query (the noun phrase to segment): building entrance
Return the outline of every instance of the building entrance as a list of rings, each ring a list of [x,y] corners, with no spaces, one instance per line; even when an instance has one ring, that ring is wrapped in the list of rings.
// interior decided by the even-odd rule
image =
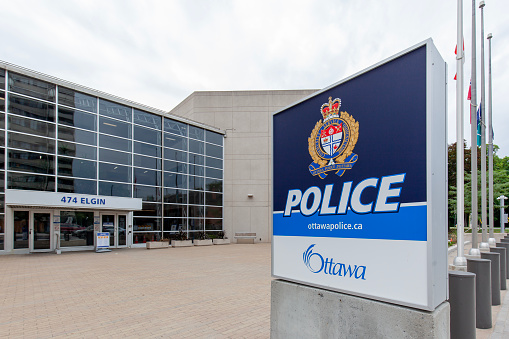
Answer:
[[[101,217],[101,222],[102,232],[109,232],[110,248],[118,248],[127,247],[129,239],[128,240],[127,221],[127,214],[119,213],[102,213],[100,217]]]
[[[31,252],[44,252],[51,251],[52,247],[51,230],[51,223],[52,213],[47,211],[29,210],[16,210],[14,213],[14,238],[13,240],[15,249],[27,249]]]

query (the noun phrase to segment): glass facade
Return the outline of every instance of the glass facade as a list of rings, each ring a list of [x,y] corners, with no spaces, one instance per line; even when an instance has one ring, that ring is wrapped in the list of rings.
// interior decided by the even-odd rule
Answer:
[[[174,237],[181,229],[192,239],[197,236],[197,232],[215,233],[223,229],[223,135],[215,132],[143,110],[21,74],[0,69],[0,250],[4,250],[5,230],[4,188],[138,198],[142,199],[143,210],[133,212],[133,244],[142,243],[149,240]],[[93,245],[93,213],[85,211],[60,211],[60,242],[65,247]],[[14,248],[24,248],[27,237],[26,228],[28,217],[19,211],[14,213]]]

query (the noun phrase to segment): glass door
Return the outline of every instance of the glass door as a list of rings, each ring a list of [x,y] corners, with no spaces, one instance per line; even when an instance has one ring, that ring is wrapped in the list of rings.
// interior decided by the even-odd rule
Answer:
[[[51,212],[43,212],[33,211],[31,214],[31,218],[29,235],[30,245],[30,252],[45,251],[51,251]]]
[[[118,217],[118,221],[117,236],[118,242],[117,247],[126,247],[127,245],[127,234],[128,236],[127,227],[127,215],[123,214],[119,214]]]
[[[115,219],[116,215],[114,214],[102,214],[101,216],[102,232],[109,232],[110,248],[112,248],[116,247],[115,244],[115,230],[116,226]]]

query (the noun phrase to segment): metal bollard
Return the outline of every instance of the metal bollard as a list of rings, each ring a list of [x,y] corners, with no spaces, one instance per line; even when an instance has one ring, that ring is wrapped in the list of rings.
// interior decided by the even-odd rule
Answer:
[[[476,274],[475,282],[476,308],[476,328],[487,329],[492,327],[491,298],[491,261],[484,259],[467,259],[467,271]]]
[[[474,273],[457,271],[449,271],[449,292],[450,314],[450,338],[453,339],[466,339],[476,339],[476,287],[475,280],[476,276]]]
[[[506,280],[507,272],[506,274],[506,269],[507,265],[506,260],[507,255],[506,254],[506,248],[504,247],[492,247],[491,249],[490,247],[490,252],[500,253],[500,288],[501,290],[505,290],[507,289]]]
[[[502,247],[506,248],[506,279],[509,279],[509,243],[502,242],[498,242],[500,243],[497,243],[497,247]]]
[[[496,306],[500,305],[501,301],[500,294],[500,254],[492,252],[481,252],[481,258],[491,260],[491,282],[492,306]]]

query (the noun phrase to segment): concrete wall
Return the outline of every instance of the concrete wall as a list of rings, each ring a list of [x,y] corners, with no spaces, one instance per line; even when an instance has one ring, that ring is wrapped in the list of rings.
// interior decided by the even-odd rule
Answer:
[[[258,242],[270,242],[272,231],[272,219],[270,214],[271,198],[271,170],[270,163],[272,154],[271,145],[271,121],[273,113],[317,91],[315,90],[287,90],[283,91],[236,91],[214,92],[194,92],[174,109],[170,113],[222,129],[226,132],[224,152],[224,228],[227,235],[233,241],[234,232],[256,232]],[[252,198],[247,195],[252,194]]]
[[[359,338],[413,338],[426,339],[450,338],[450,309],[449,303],[445,302],[438,306],[433,312],[429,312],[353,296],[280,280],[273,280],[271,288],[271,339],[288,338],[342,338],[346,339]]]

